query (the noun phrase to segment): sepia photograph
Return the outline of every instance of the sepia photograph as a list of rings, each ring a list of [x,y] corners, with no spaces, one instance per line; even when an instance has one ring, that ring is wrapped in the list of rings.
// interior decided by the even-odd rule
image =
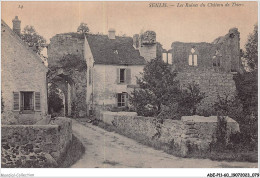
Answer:
[[[1,168],[7,168],[258,168],[258,1],[106,1],[1,1]],[[259,177],[258,171],[253,172],[243,172],[243,177]],[[206,177],[217,177],[213,173],[202,175]],[[240,174],[239,169],[233,175]]]

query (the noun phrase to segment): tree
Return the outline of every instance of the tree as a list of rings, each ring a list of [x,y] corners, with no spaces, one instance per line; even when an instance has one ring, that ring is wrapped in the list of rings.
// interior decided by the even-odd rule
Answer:
[[[32,47],[35,52],[40,55],[41,52],[43,47],[46,45],[46,41],[42,36],[38,34],[33,26],[26,25],[24,29],[22,34],[21,35],[21,39],[27,44],[28,44],[29,47]]]
[[[250,34],[247,42],[245,46],[245,51],[243,56],[247,61],[247,63],[251,70],[257,70],[258,66],[258,26],[257,23],[254,27],[254,29],[253,33]]]
[[[189,110],[191,115],[195,115],[196,113],[196,105],[201,102],[202,99],[205,98],[205,93],[200,92],[200,90],[199,85],[194,82],[190,83],[188,83],[187,88],[182,91],[182,97],[181,95],[180,105],[187,110],[187,109]],[[186,112],[187,114],[187,111]]]
[[[162,61],[161,59],[153,59],[144,67],[144,71],[141,78],[137,78],[137,84],[141,87],[135,90],[130,98],[130,103],[134,106],[136,110],[139,115],[148,116],[157,116],[162,110],[163,106],[170,106],[174,105],[174,103],[178,102],[180,94],[179,83],[176,79],[176,72],[172,71],[170,66]]]
[[[245,51],[243,52],[243,56],[247,62],[248,65],[250,69],[249,72],[247,72],[240,74],[235,78],[236,86],[238,93],[238,97],[242,103],[243,105],[243,112],[247,115],[251,115],[253,114],[257,116],[258,110],[257,108],[258,104],[258,25],[254,25],[254,32],[249,35],[248,40],[245,46]]]
[[[79,27],[77,28],[77,32],[82,33],[88,33],[89,31],[88,25],[85,23],[81,23]]]

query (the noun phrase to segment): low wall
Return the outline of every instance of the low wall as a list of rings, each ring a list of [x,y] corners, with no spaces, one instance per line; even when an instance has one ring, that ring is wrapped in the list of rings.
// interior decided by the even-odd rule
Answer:
[[[140,136],[145,139],[155,140],[170,147],[174,148],[179,150],[182,155],[187,155],[189,147],[191,145],[195,147],[201,151],[208,150],[212,141],[216,137],[217,121],[217,116],[206,117],[200,116],[185,116],[180,120],[165,120],[161,122],[151,117],[147,117],[137,116],[132,113],[115,113],[106,111],[102,113],[100,119],[104,122],[108,124],[113,125],[123,132],[126,136],[130,134],[133,135]],[[239,127],[238,123],[231,118],[227,117],[227,134],[229,135],[232,133],[239,132]]]
[[[2,133],[1,131],[2,136],[1,139],[2,143],[1,148],[1,163],[2,167],[35,167],[33,168],[42,167],[57,167],[59,160],[65,152],[67,147],[70,143],[72,139],[72,123],[70,119],[66,118],[57,118],[51,121],[48,125],[1,125]]]

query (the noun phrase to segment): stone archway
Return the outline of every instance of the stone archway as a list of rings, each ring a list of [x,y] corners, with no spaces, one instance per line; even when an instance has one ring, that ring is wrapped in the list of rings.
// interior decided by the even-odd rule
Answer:
[[[69,75],[69,74],[64,72],[63,69],[58,69],[58,70],[53,72],[49,72],[48,77],[48,83],[50,83],[54,84],[57,88],[61,90],[64,95],[64,115],[67,116],[72,116],[73,114],[73,101],[75,98],[75,84],[73,80]]]

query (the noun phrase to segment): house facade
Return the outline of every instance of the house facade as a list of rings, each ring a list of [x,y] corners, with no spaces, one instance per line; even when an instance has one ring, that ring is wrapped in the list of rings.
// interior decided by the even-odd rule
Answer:
[[[91,64],[88,66],[88,72],[89,77],[88,88],[89,95],[88,101],[91,110],[100,108],[107,109],[120,108],[124,108],[128,106],[129,96],[136,86],[136,77],[139,77],[141,72],[143,72],[143,69],[146,62],[146,59],[140,55],[140,51],[134,48],[133,43],[133,39],[130,37],[119,37],[115,35],[115,29],[110,29],[107,35],[87,35],[86,40],[92,55],[92,59],[87,62]]]
[[[2,76],[2,91],[1,95],[2,99],[2,124],[34,124],[39,121],[46,118],[48,113],[47,104],[47,84],[46,75],[48,70],[43,63],[42,59],[34,52],[20,39],[19,35],[21,30],[20,26],[21,22],[16,16],[13,22],[13,31],[2,19],[1,24],[1,34],[2,44],[1,48],[2,52],[1,54]]]

